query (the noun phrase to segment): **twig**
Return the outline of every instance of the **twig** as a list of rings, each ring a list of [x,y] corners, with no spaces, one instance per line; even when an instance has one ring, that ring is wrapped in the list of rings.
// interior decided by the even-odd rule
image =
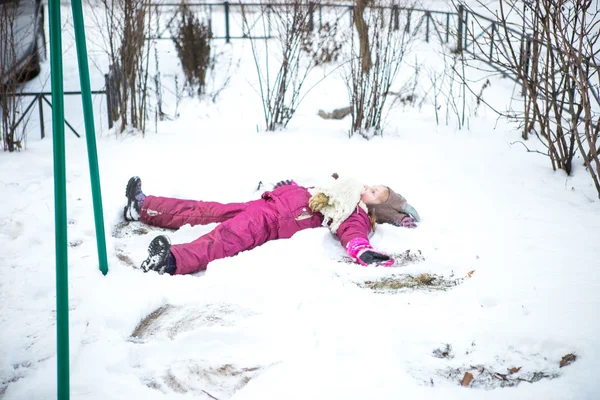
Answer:
[[[594,200],[590,198],[583,192],[581,192],[587,200],[591,203],[595,202]]]
[[[531,152],[536,153],[547,156],[549,156],[550,155],[541,152],[537,150],[532,150],[527,147],[522,141],[516,141],[509,144],[512,145],[516,143],[519,143],[523,145],[527,150],[527,152]]]
[[[215,400],[217,400],[219,399],[215,397],[206,391],[202,389],[201,389],[203,393],[204,393],[211,398]]]

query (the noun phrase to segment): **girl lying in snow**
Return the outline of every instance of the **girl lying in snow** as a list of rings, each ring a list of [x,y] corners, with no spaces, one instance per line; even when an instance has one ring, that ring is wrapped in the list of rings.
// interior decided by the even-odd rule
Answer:
[[[187,274],[206,269],[210,262],[217,259],[233,256],[245,250],[250,250],[271,240],[289,238],[300,230],[326,226],[337,236],[351,258],[362,265],[374,264],[389,267],[395,262],[389,255],[373,249],[368,239],[369,233],[375,229],[375,222],[388,223],[414,229],[419,218],[415,209],[408,204],[405,199],[386,186],[365,186],[352,179],[340,179],[328,188],[305,188],[290,180],[279,182],[272,191],[265,191],[260,199],[242,203],[223,204],[215,202],[185,200],[145,195],[142,191],[140,177],[131,177],[126,188],[127,205],[124,209],[124,218],[128,221],[139,221],[154,226],[177,229],[187,224],[194,226],[212,223],[220,223],[214,230],[187,244],[172,245],[166,236],[158,236],[151,241],[148,250],[149,256],[140,266],[146,272],[152,270],[160,273]]]

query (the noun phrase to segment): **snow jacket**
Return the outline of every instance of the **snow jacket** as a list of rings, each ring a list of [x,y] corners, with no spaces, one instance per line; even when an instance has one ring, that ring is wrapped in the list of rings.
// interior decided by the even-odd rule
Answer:
[[[273,191],[268,191],[262,194],[262,199],[272,200],[278,205],[279,215],[279,238],[288,238],[297,232],[304,229],[318,227],[323,225],[324,216],[318,212],[312,212],[308,206],[308,202],[311,196],[309,189],[301,186],[288,185],[277,189]],[[371,229],[370,221],[367,213],[364,208],[357,205],[354,211],[349,214],[344,221],[339,223],[339,227],[335,231],[344,249],[349,241],[357,237],[362,237],[368,239],[368,235]]]

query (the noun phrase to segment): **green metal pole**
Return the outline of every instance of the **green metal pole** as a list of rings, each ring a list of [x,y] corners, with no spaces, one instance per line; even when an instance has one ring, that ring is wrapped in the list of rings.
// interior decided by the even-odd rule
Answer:
[[[52,96],[53,106],[52,110],[54,169],[55,228],[56,278],[56,315],[57,337],[57,391],[59,400],[68,400],[70,396],[69,369],[68,274],[66,180],[65,155],[64,114],[64,96],[62,62],[61,29],[60,0],[49,0],[50,56]]]
[[[84,24],[81,0],[71,0],[72,7],[79,72],[82,97],[88,154],[88,159],[92,190],[95,223],[99,265],[101,271],[105,276],[108,271],[108,266],[104,225],[102,201],[98,162],[97,150],[90,83],[89,71]]]

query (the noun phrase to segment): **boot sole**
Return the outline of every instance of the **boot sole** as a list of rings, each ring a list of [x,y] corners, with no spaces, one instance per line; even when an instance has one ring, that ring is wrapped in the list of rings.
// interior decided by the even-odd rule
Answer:
[[[150,243],[148,247],[148,258],[142,263],[141,268],[145,272],[152,270],[162,273],[159,270],[166,266],[168,254],[169,254],[171,245],[170,239],[167,236],[161,235],[154,238]],[[163,251],[165,256],[161,258],[160,262],[154,265],[152,267],[148,266],[144,267],[144,264],[152,258],[156,256],[161,254]]]
[[[135,219],[131,215],[127,216],[127,210],[130,209],[131,205],[135,200],[136,190],[137,183],[141,181],[140,177],[135,176],[130,178],[127,184],[125,194],[127,198],[128,203],[124,208],[123,214],[125,221],[132,221]],[[136,206],[136,210],[139,215],[140,209],[139,211]]]

